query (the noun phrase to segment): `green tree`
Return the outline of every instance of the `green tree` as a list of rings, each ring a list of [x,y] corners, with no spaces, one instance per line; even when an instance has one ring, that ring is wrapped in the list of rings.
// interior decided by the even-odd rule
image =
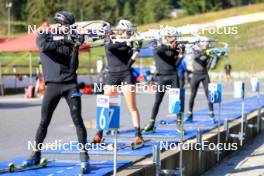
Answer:
[[[105,20],[115,24],[116,21],[116,0],[100,0],[102,1],[94,0],[88,0],[84,2],[84,14],[85,20]]]
[[[136,4],[136,8],[135,13],[136,14],[135,19],[136,24],[139,25],[144,24],[144,19],[145,11],[144,13],[145,9],[145,1],[147,0],[138,0]]]
[[[133,20],[133,17],[134,13],[133,15],[132,3],[131,2],[133,1],[125,1],[124,9],[123,16],[125,18],[131,20]]]
[[[146,0],[145,8],[144,13],[144,23],[151,23],[159,21],[165,18],[168,18],[170,14],[170,11],[172,7],[169,0]]]
[[[58,11],[65,10],[65,1],[61,0],[55,0],[51,1],[47,0],[28,0],[28,2],[26,8],[27,14],[27,18],[30,23],[39,24],[43,23],[41,22],[49,21],[53,18],[54,14]]]
[[[4,18],[6,15],[5,2],[4,1],[0,1],[0,20],[4,20]]]
[[[69,0],[65,2],[64,10],[67,10],[73,13],[75,16],[76,21],[80,21],[81,19],[81,15],[85,14],[84,13],[84,9],[83,4],[84,6],[84,1],[82,0]]]
[[[186,10],[187,13],[192,15],[192,14],[204,12],[205,10],[205,0],[181,0],[180,3],[181,7]]]
[[[26,20],[25,15],[25,10],[24,10],[26,6],[27,0],[8,0],[5,2],[12,2],[13,5],[12,6],[11,13],[13,21],[14,20]]]

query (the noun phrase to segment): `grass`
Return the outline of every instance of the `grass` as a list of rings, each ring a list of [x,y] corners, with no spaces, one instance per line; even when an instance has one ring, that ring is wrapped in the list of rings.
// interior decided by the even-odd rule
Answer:
[[[253,22],[255,23],[250,23],[238,26],[238,31],[237,35],[212,35],[206,34],[207,36],[215,38],[228,43],[229,45],[230,52],[228,58],[224,59],[218,66],[216,70],[216,71],[220,71],[223,67],[224,61],[227,60],[233,65],[233,69],[236,71],[243,71],[256,72],[263,71],[264,60],[263,55],[264,57],[264,49],[263,51],[264,43],[264,23],[262,22]]]
[[[230,62],[233,68],[233,71],[246,71],[252,73],[256,73],[260,71],[264,71],[263,68],[264,62],[263,58],[264,54],[264,51],[263,50],[255,49],[251,49],[249,50],[240,52],[236,52],[230,53],[229,57],[225,59],[223,59],[219,62],[218,66],[214,71],[218,72],[219,71],[223,71],[224,65],[224,64],[226,61]]]
[[[17,71],[18,74],[25,74],[29,73],[29,67],[28,69],[29,63],[29,59],[30,53],[25,52],[21,52],[13,53],[8,52],[4,53],[0,53],[0,63],[1,65],[5,65],[6,66],[2,68],[2,73],[4,74],[8,74],[13,73],[13,65],[22,65],[22,67],[17,67],[16,71]],[[95,53],[92,50],[91,54],[87,52],[81,52],[79,57],[80,59],[80,66],[79,73],[83,74],[87,74],[88,73],[88,69],[92,68],[96,69],[94,67],[96,64],[97,58],[98,60],[97,55],[100,53],[96,53],[96,55],[90,55]],[[32,55],[32,66],[34,67],[38,65],[39,59],[39,53],[35,52],[33,52]],[[33,73],[37,72],[35,71],[37,70],[33,69]]]
[[[167,20],[163,20],[157,23],[155,23],[139,26],[138,29],[140,31],[145,31],[152,28],[158,28],[161,26],[159,25],[167,26],[165,25],[172,26],[180,26],[184,25],[197,23],[198,24],[200,23],[211,22],[221,18],[225,18],[234,16],[250,14],[251,13],[263,12],[264,10],[264,3],[260,3],[258,4],[245,6],[234,8],[229,9],[215,12],[210,12],[202,14],[191,16],[182,17],[174,19],[174,18]]]

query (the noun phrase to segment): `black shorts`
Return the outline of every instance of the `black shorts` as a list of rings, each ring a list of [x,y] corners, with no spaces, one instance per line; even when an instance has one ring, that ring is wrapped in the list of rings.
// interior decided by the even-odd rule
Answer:
[[[119,72],[109,72],[108,77],[106,83],[106,85],[120,85],[133,84],[134,86],[135,82],[135,81],[132,75],[132,72],[129,70],[125,71]]]

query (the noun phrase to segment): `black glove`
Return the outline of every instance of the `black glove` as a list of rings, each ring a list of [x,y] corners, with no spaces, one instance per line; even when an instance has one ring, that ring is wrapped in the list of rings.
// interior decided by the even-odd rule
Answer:
[[[65,43],[68,44],[76,46],[80,46],[84,41],[84,35],[78,35],[73,34],[69,35],[66,35],[64,39]]]

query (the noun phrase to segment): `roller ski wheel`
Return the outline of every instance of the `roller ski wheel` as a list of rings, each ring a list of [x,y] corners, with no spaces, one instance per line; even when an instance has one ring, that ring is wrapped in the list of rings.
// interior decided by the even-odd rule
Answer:
[[[135,140],[132,144],[131,142],[131,146],[132,150],[134,150],[144,147],[144,141],[142,137],[141,136],[137,136],[136,135]]]
[[[9,163],[8,166],[8,172],[15,172],[16,168],[16,165],[13,163]]]
[[[8,173],[12,173],[16,171],[17,170],[17,166],[12,162],[10,162],[6,168],[2,169],[0,169],[0,174]]]
[[[48,159],[44,158],[43,157],[40,161],[40,165],[43,167],[46,167],[48,163]]]
[[[82,174],[86,174],[89,173],[89,166],[90,168],[89,162],[81,162],[80,167],[81,165],[81,172]]]

